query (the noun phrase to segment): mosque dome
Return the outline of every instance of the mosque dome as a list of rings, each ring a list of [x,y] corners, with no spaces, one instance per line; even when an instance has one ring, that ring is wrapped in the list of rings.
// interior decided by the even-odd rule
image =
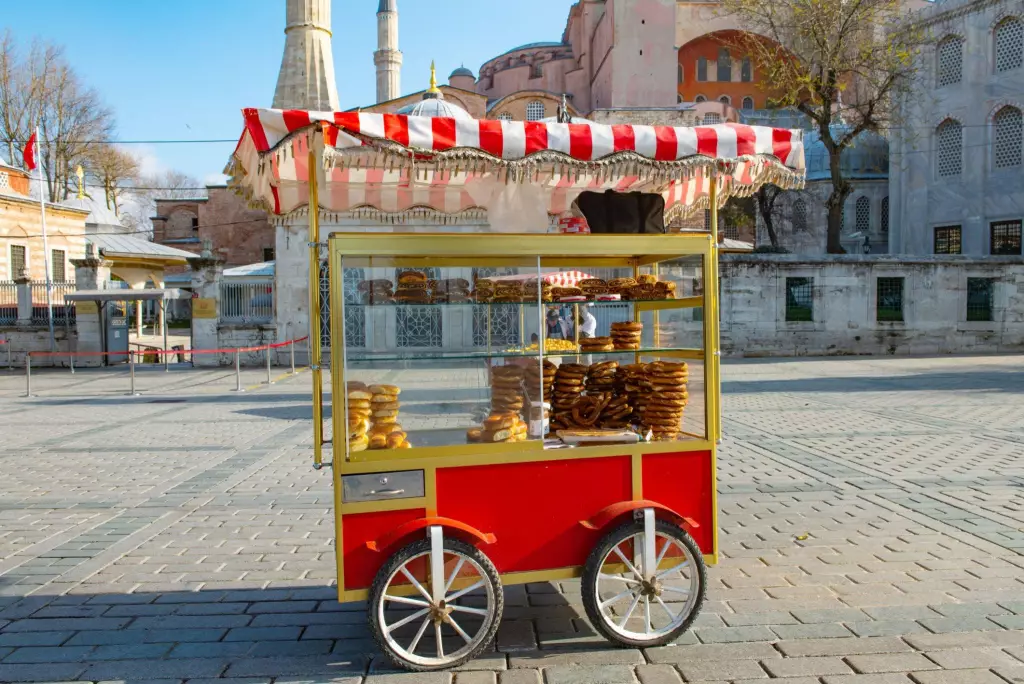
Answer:
[[[475,79],[474,73],[469,69],[463,66],[456,69],[450,74],[449,79],[450,80],[457,77],[467,77]]]
[[[414,116],[439,117],[467,120],[474,118],[466,110],[453,103],[444,100],[442,93],[433,93],[427,92],[421,101],[405,106],[398,110],[398,114]]]
[[[841,164],[844,177],[851,180],[887,179],[889,174],[889,144],[885,138],[875,133],[863,132],[855,138],[852,146],[841,153]],[[807,182],[830,180],[829,156],[817,130],[805,131],[804,137],[806,172]],[[839,138],[850,130],[849,126],[842,124],[831,126],[833,138]]]

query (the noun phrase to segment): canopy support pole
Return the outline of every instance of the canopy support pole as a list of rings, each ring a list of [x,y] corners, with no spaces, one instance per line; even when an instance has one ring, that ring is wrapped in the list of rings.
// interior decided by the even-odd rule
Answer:
[[[321,469],[323,461],[322,453],[323,447],[323,386],[320,312],[321,308],[320,293],[319,232],[319,211],[318,190],[319,171],[317,155],[311,144],[308,156],[309,193],[309,292],[310,299],[309,318],[309,331],[310,367],[312,376],[313,436],[314,468]]]
[[[720,336],[719,237],[718,177],[717,171],[713,171],[710,186],[710,220],[711,242],[710,259],[706,267],[705,283],[707,305],[705,320],[707,339],[707,357],[704,362],[708,365],[706,376],[709,382],[708,400],[709,437],[717,441],[722,438],[720,409],[721,405],[720,382]]]

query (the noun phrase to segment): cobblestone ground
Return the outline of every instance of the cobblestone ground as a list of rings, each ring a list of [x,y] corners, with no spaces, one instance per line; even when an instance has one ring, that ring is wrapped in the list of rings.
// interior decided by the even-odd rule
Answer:
[[[310,470],[307,376],[258,387],[262,374],[246,370],[240,395],[230,372],[139,373],[140,397],[126,397],[126,373],[38,373],[35,398],[25,400],[22,376],[0,373],[0,681],[313,683],[600,684],[748,683],[776,678],[791,684],[992,684],[1024,681],[1024,375],[1019,357],[732,362],[724,367],[727,435],[720,460],[722,562],[710,571],[708,602],[695,628],[676,645],[643,651],[612,649],[594,637],[585,622],[578,581],[509,588],[497,650],[460,672],[427,675],[395,674],[373,650],[362,605],[338,605],[333,598],[332,519],[327,475]]]

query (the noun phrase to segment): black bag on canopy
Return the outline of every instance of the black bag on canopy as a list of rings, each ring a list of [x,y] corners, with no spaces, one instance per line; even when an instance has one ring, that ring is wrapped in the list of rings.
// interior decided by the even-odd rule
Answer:
[[[581,193],[575,202],[587,221],[592,234],[611,234],[665,233],[664,217],[665,207],[664,199],[660,194],[633,192],[624,194],[609,190],[603,193],[588,191]]]

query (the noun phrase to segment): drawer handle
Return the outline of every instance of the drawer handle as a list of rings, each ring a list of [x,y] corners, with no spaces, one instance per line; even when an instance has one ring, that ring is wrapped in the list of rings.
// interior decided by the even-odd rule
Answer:
[[[370,495],[375,496],[397,496],[401,495],[405,493],[405,489],[386,489],[384,490],[374,490],[370,492]]]

